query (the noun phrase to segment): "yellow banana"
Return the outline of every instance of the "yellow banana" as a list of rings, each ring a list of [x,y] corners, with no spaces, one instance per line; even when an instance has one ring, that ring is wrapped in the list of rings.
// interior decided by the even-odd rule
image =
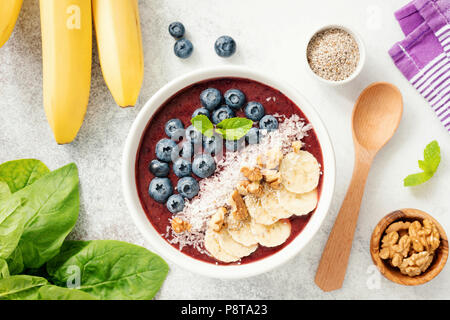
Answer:
[[[92,0],[93,15],[101,67],[105,81],[113,97],[118,105],[122,107],[134,106],[138,97],[142,84],[144,71],[142,45],[138,4],[138,0]]]
[[[2,0],[0,3],[0,49],[4,45],[9,38],[13,30],[21,8],[23,0]]]
[[[53,131],[55,139],[58,144],[70,143],[74,140],[82,124],[87,108],[89,97],[91,74],[92,46],[92,13],[91,0],[40,0],[43,61],[43,90],[44,106],[49,123]]]

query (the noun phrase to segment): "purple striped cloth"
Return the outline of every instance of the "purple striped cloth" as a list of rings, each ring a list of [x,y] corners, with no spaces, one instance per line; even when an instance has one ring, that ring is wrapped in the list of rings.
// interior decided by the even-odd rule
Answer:
[[[438,117],[450,134],[450,0],[415,0],[398,10],[395,15],[405,35],[405,39],[395,44],[389,51],[394,62],[402,73],[430,104]]]

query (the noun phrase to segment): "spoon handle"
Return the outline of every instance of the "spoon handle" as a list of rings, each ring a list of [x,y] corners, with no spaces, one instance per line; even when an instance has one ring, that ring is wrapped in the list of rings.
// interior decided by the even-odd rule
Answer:
[[[364,191],[366,180],[370,169],[372,157],[368,156],[360,156],[356,157],[352,179],[345,198],[329,237],[316,273],[315,282],[323,291],[331,291],[341,288],[344,280],[349,257],[361,203]]]

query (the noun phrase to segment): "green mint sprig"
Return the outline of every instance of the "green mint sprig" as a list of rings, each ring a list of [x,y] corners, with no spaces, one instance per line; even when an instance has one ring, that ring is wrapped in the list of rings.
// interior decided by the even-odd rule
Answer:
[[[441,160],[440,149],[438,142],[434,140],[425,147],[424,154],[424,160],[419,160],[418,163],[419,167],[423,172],[418,173],[407,176],[404,180],[404,186],[414,186],[419,185],[429,180],[435,173],[439,165]]]
[[[249,119],[240,117],[235,117],[233,118],[226,119],[217,124],[215,131],[223,136],[224,139],[229,140],[238,140],[246,135],[253,125],[253,121]],[[203,134],[208,137],[212,136],[214,130],[214,126],[206,115],[198,115],[191,120],[191,122],[195,128]]]

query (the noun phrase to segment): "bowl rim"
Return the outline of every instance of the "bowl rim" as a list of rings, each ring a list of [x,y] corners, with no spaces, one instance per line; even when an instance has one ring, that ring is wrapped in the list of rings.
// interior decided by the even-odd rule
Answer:
[[[148,100],[132,124],[125,145],[122,160],[122,185],[124,197],[132,219],[145,239],[157,253],[169,261],[181,267],[197,274],[213,278],[228,279],[236,279],[254,276],[269,271],[293,258],[316,234],[329,210],[334,193],[335,183],[335,156],[330,137],[323,123],[318,114],[312,106],[296,89],[273,77],[241,66],[221,66],[197,70],[176,78],[165,85]],[[168,243],[155,229],[145,214],[138,196],[135,177],[135,162],[142,135],[150,118],[162,104],[179,91],[195,83],[207,80],[227,77],[244,78],[262,83],[280,91],[295,103],[305,115],[314,128],[322,150],[324,171],[321,194],[316,210],[302,232],[285,247],[279,251],[263,259],[241,265],[216,265],[193,258],[181,252]]]
[[[398,284],[411,286],[420,285],[429,282],[441,272],[447,262],[448,256],[448,239],[445,230],[439,222],[429,214],[419,209],[405,208],[390,212],[380,220],[374,228],[370,240],[370,252],[373,263],[376,265],[382,275],[388,279]],[[418,276],[412,277],[403,274],[398,270],[394,270],[383,260],[379,257],[380,242],[387,228],[396,221],[417,219],[422,221],[427,218],[430,219],[435,225],[439,231],[441,243],[437,251],[439,250],[437,260],[435,259],[426,271]]]
[[[364,42],[360,34],[347,25],[343,24],[332,23],[334,24],[328,24],[315,29],[309,35],[305,44],[304,49],[304,60],[305,66],[309,74],[323,83],[333,86],[337,86],[342,85],[348,83],[356,78],[361,72],[365,64],[366,58],[366,50]],[[335,28],[343,30],[347,32],[354,38],[357,43],[359,50],[360,57],[357,68],[355,70],[349,77],[343,80],[336,81],[334,80],[328,80],[317,75],[311,68],[308,62],[307,53],[307,49],[310,42],[313,37],[318,33],[331,28]]]

